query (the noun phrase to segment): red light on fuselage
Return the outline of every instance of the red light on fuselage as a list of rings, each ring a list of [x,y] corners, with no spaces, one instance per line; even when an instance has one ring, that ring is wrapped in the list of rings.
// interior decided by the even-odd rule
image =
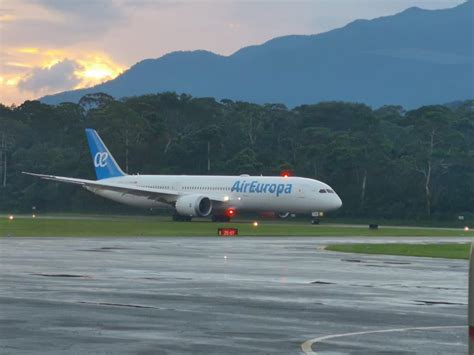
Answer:
[[[284,178],[287,178],[293,175],[291,171],[289,170],[285,170],[281,172],[280,171],[280,176]]]
[[[231,208],[228,208],[225,213],[226,216],[230,218],[234,217],[235,215],[235,209]]]

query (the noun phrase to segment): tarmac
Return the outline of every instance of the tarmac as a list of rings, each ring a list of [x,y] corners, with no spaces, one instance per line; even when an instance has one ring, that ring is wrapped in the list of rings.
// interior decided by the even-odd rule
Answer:
[[[381,242],[373,238],[269,237],[237,238],[201,237],[57,238],[0,238],[0,354],[120,354],[124,353],[145,354],[299,354],[303,353],[332,354],[411,354],[465,354],[467,350],[467,261],[393,256],[373,256],[323,251],[323,245],[341,242]],[[383,238],[387,242],[467,242],[469,238]]]

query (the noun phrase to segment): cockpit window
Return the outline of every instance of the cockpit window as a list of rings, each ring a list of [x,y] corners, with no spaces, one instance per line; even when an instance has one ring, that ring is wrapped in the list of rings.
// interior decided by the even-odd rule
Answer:
[[[326,190],[325,189],[321,189],[320,188],[319,193],[326,193]]]
[[[329,193],[336,193],[331,189],[330,189],[325,190]]]

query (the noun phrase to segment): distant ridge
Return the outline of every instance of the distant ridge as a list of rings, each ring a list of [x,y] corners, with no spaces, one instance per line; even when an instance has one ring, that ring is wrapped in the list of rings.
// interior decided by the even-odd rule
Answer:
[[[276,38],[261,45],[245,47],[229,56],[221,56],[208,51],[173,52],[156,59],[147,59],[137,63],[115,79],[91,88],[65,92],[43,97],[42,102],[52,104],[68,101],[77,102],[85,93],[104,92],[118,98],[167,91],[190,94],[194,96],[248,101],[258,103],[284,103],[291,107],[297,105],[329,100],[339,100],[361,102],[374,106],[389,104],[399,104],[407,108],[473,98],[474,94],[474,1],[471,0],[453,8],[438,10],[426,10],[414,7],[395,15],[369,20],[357,20],[341,28],[317,35],[293,35]]]

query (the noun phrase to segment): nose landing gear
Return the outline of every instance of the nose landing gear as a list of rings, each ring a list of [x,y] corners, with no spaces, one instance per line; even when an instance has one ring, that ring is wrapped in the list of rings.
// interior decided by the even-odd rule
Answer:
[[[312,212],[311,215],[311,224],[316,225],[320,224],[321,219],[319,218],[323,216],[323,212]]]

